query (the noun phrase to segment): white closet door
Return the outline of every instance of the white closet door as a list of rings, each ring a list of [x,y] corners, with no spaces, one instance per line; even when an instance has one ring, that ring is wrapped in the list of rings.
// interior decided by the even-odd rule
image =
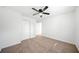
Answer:
[[[30,38],[30,23],[27,19],[26,21],[23,21],[22,32],[23,30],[23,40],[29,38]]]

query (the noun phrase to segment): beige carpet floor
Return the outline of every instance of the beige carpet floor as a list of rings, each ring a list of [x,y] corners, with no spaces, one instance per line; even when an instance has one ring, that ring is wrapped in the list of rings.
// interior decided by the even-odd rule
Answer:
[[[1,53],[78,53],[78,51],[75,45],[63,42],[53,39],[42,36],[37,36],[37,37],[24,40],[19,44],[12,46],[4,48],[1,50]]]

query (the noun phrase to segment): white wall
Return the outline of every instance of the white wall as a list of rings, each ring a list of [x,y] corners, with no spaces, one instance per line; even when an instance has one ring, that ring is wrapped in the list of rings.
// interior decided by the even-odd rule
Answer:
[[[54,16],[47,19],[43,20],[42,25],[42,29],[43,35],[48,37],[56,39],[62,41],[74,44],[75,34],[75,25],[74,12],[70,13],[68,13]]]
[[[8,9],[4,8],[1,7],[0,10],[0,17],[1,15],[0,19],[2,22],[0,30],[1,28],[2,30],[2,35],[1,33],[2,36],[0,42],[0,48],[2,48],[6,47],[10,45],[12,45],[19,42],[21,40],[22,40],[21,34],[22,36],[21,32],[22,34],[21,30],[22,32],[21,25],[22,27],[21,19],[22,19],[21,15],[18,14]],[[0,23],[1,23],[1,22],[0,21]],[[20,40],[17,40],[18,39]]]
[[[29,28],[32,28],[30,30],[32,34],[31,35],[33,38],[35,35],[34,28],[35,22],[32,21],[31,23],[31,27],[29,27],[30,25],[29,21],[25,21],[24,22],[24,18],[21,14],[7,8],[4,8],[0,7],[0,49],[3,48],[13,45],[18,43],[24,39],[29,38],[30,37]],[[27,20],[27,16],[26,19]],[[29,19],[28,18],[28,20],[29,20]]]
[[[76,10],[76,15],[75,13],[76,17],[76,42],[75,43],[79,51],[79,7],[77,7]]]

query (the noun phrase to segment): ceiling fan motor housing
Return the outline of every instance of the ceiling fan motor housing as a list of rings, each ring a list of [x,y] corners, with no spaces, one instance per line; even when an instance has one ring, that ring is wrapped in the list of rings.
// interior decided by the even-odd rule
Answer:
[[[41,9],[39,9],[39,12],[43,12],[43,10]]]

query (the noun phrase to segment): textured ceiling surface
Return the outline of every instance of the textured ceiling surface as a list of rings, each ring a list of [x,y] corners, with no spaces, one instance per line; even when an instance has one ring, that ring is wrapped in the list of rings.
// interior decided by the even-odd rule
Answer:
[[[36,11],[32,10],[32,8],[41,9],[39,8],[44,8],[44,6],[8,6],[8,8],[20,13],[24,16],[27,17],[35,19],[38,21],[38,20],[42,20],[43,19],[54,15],[58,15],[66,13],[68,13],[75,10],[75,7],[71,6],[49,6],[49,8],[44,12],[49,12],[51,14],[49,15],[43,15],[43,17],[41,19],[39,15],[40,14],[33,16],[34,13],[38,13]]]

